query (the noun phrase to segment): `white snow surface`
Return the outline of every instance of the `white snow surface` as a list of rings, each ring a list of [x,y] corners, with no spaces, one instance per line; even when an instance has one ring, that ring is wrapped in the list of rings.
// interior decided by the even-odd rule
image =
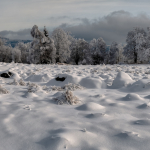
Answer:
[[[0,78],[0,149],[3,150],[84,150],[150,150],[150,84],[150,65],[97,65],[93,66],[89,65],[41,65],[9,63],[0,63],[0,73],[7,71],[11,71],[14,75],[10,78]],[[70,83],[84,87],[75,89],[70,92],[79,99],[79,103],[72,105],[65,103],[59,106],[55,99],[59,97],[61,101],[61,98],[63,91],[52,90],[51,86],[55,86],[62,87]],[[65,81],[56,81],[55,78],[59,76],[60,78],[65,77]]]

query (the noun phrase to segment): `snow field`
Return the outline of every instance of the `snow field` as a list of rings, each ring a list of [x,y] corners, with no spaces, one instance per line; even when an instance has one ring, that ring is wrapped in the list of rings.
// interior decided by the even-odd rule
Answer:
[[[136,150],[149,150],[150,144],[150,96],[149,92],[150,86],[149,70],[149,65],[99,65],[93,66],[49,65],[35,65],[8,63],[0,63],[0,72],[11,71],[14,75],[10,79],[0,78],[0,145],[3,150],[54,150],[61,150],[65,149],[70,150],[125,150],[129,149]],[[55,81],[56,76],[60,78],[65,77],[65,81]]]

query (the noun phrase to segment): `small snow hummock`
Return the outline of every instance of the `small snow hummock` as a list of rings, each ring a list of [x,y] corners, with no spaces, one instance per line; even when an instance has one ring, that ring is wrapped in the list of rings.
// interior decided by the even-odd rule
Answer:
[[[129,84],[130,84],[134,82],[130,76],[126,73],[121,71],[121,72],[118,73],[112,84],[112,88],[116,88],[117,89],[128,85]]]
[[[72,105],[76,104],[80,102],[78,97],[74,96],[72,92],[69,90],[65,91],[67,92],[62,93],[62,95],[56,98],[55,97],[55,101],[59,104],[57,105],[67,104]]]

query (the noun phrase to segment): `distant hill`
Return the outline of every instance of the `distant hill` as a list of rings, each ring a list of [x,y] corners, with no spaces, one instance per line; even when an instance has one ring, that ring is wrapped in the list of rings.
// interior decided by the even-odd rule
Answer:
[[[0,39],[4,40],[6,43],[6,45],[10,45],[14,48],[16,45],[17,44],[20,42],[27,43],[31,42],[31,40],[11,40],[7,38],[1,37],[0,38]]]

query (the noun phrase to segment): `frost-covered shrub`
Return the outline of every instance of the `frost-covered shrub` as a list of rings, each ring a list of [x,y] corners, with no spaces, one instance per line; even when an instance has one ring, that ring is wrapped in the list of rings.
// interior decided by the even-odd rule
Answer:
[[[43,90],[48,93],[49,92],[51,91],[50,87],[49,89],[46,85],[42,87],[42,91]]]
[[[73,95],[73,93],[69,90],[68,89],[65,93],[61,93],[63,94],[59,97],[55,98],[55,100],[59,105],[66,104],[73,105],[79,103],[80,101],[77,97]]]
[[[0,94],[5,94],[9,93],[5,88],[0,85]]]
[[[39,86],[37,84],[28,82],[28,92],[34,93],[39,90]]]
[[[22,80],[24,79],[20,79],[19,81],[19,85],[24,86],[26,86],[26,83]]]
[[[22,80],[24,79],[20,79],[18,82],[15,78],[14,81],[8,84],[13,85],[17,85],[26,86],[26,83]]]
[[[80,90],[85,88],[83,87],[79,84],[68,83],[67,85],[66,83],[66,85],[62,87],[58,86],[51,86],[52,91],[62,91],[67,90],[74,91],[80,89]]]
[[[62,87],[58,86],[51,86],[51,90],[54,91],[63,91],[64,89]]]
[[[84,89],[84,87],[83,87],[79,84],[67,83],[69,84],[67,84],[62,88],[66,90],[71,90],[72,91],[80,89]]]

